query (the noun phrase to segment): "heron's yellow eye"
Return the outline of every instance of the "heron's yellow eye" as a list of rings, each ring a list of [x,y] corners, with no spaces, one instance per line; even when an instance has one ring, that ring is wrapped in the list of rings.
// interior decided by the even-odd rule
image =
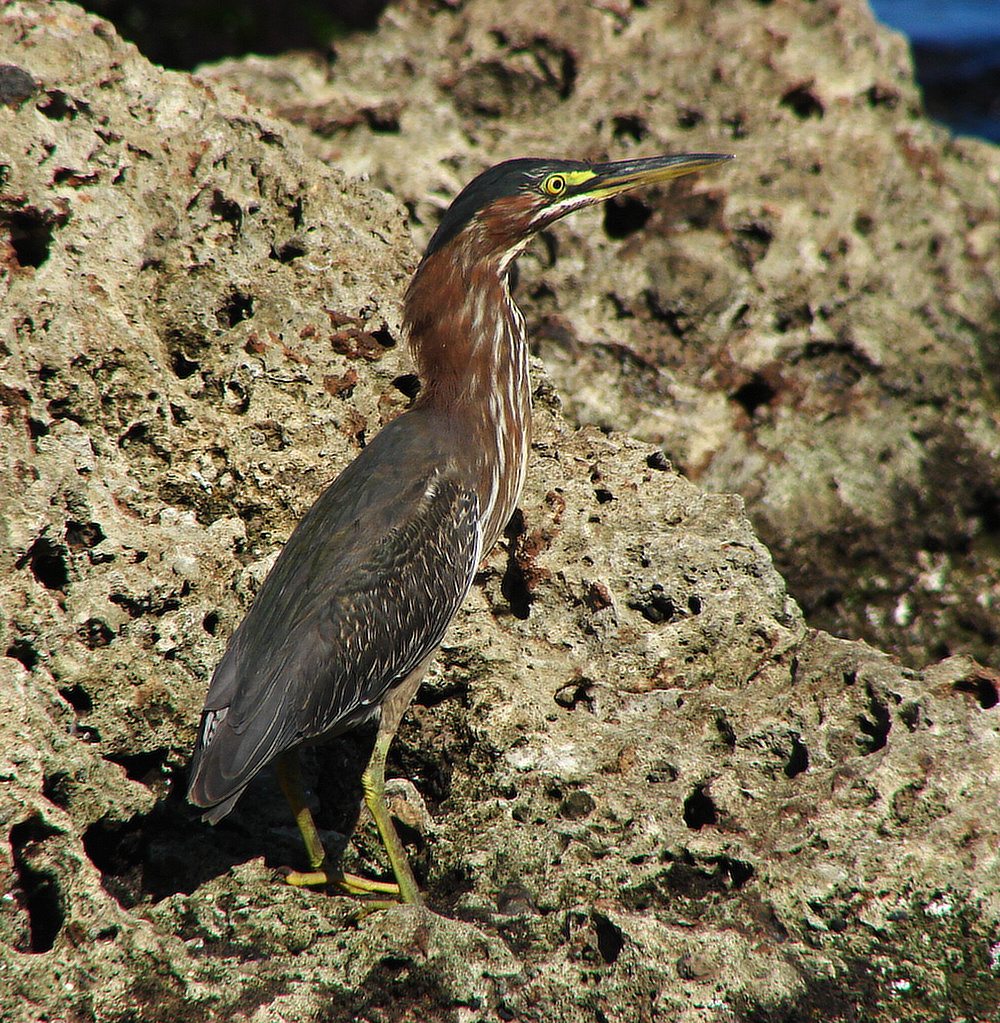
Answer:
[[[566,188],[566,178],[561,174],[553,174],[544,180],[542,186],[542,190],[547,194],[554,197],[562,194]]]

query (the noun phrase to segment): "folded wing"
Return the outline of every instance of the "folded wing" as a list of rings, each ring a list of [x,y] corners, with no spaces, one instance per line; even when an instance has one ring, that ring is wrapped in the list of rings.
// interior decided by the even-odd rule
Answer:
[[[373,716],[385,694],[438,646],[451,619],[467,593],[481,554],[478,499],[439,458],[406,462],[406,442],[389,443],[393,424],[324,492],[297,527],[273,567],[248,614],[232,638],[209,688],[192,762],[189,800],[209,810],[204,817],[214,822],[227,814],[255,774],[277,754],[309,739],[338,734]]]

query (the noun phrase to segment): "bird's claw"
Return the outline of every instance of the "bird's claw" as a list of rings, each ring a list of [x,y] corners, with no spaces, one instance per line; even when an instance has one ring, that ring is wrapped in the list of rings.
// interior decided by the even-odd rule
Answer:
[[[305,872],[283,867],[279,871],[283,876],[286,883],[296,887],[321,887],[329,885],[338,888],[346,894],[354,896],[367,896],[376,895],[389,896],[391,900],[383,900],[384,906],[380,904],[373,908],[384,908],[394,904],[400,897],[399,885],[394,882],[385,882],[367,878],[341,871],[329,871],[322,868]]]

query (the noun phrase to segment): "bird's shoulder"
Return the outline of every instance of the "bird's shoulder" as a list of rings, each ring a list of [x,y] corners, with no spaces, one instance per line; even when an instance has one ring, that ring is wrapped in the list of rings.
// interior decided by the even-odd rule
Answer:
[[[241,705],[247,693],[264,691],[289,672],[320,672],[333,680],[373,656],[371,685],[381,685],[375,676],[390,675],[399,669],[394,657],[382,664],[374,650],[394,649],[405,662],[435,641],[467,590],[482,547],[476,491],[467,485],[447,445],[426,441],[420,420],[403,422],[401,417],[385,428],[318,498],[285,544],[216,670],[206,706]],[[413,614],[427,626],[414,628]],[[396,628],[402,633],[396,640],[388,634]]]
[[[463,518],[468,511],[463,509],[474,496],[461,474],[451,439],[426,430],[421,418],[409,413],[388,424],[318,497],[291,534],[270,574],[283,584],[293,577],[298,585],[309,585],[312,580],[320,580],[325,589],[332,585],[331,575],[354,572],[371,558],[383,557],[396,541],[415,531],[447,527],[448,511]]]

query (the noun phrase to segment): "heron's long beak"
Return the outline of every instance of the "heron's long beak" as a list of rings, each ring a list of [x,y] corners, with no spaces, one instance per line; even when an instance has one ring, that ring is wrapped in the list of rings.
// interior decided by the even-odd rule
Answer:
[[[596,200],[603,200],[631,189],[672,179],[725,162],[733,158],[730,154],[682,154],[678,155],[629,160],[594,165],[588,169],[590,176],[572,183],[572,175],[568,175],[571,183],[577,185],[577,194],[583,193]]]

